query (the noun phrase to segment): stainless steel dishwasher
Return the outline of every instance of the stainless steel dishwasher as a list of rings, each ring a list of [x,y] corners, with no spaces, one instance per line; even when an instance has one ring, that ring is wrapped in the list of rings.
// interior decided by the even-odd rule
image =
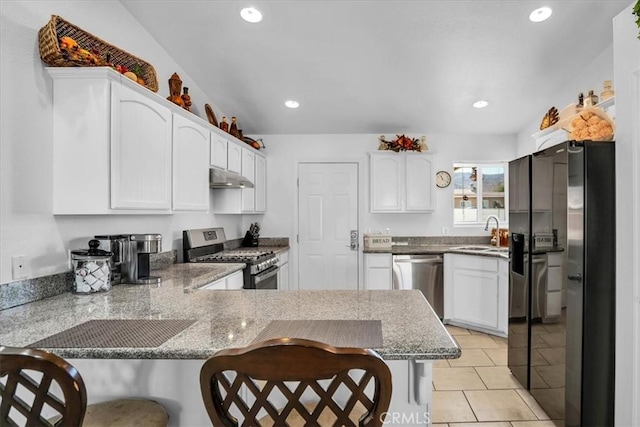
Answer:
[[[443,255],[393,255],[393,289],[417,289],[421,290],[439,318],[443,318]]]

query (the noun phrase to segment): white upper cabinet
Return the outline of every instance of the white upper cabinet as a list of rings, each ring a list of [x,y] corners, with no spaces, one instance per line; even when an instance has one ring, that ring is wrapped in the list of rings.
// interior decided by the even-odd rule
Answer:
[[[156,95],[108,68],[61,68],[47,68],[53,80],[53,214],[106,214],[171,213],[172,113],[167,106],[155,99]]]
[[[227,169],[227,146],[228,140],[217,133],[211,131],[210,163],[210,166],[225,170]]]
[[[232,172],[238,173],[242,173],[242,158],[243,148],[239,145],[232,142],[228,142],[227,147],[227,169]]]
[[[213,205],[213,212],[217,214],[249,214],[264,213],[266,210],[266,158],[252,149],[237,146],[240,153],[241,165],[240,172],[242,176],[254,184],[254,188],[244,188],[216,189],[212,190]],[[233,142],[229,142],[229,147],[237,145]],[[232,150],[229,150],[230,160]]]
[[[434,176],[430,158],[426,155],[411,153],[406,153],[406,210],[410,212],[426,212],[434,210],[434,200],[433,183]]]
[[[251,182],[258,181],[255,189],[215,190],[214,211],[218,213],[263,213],[266,208],[266,160],[262,154],[197,117],[107,67],[57,67],[47,69],[53,80],[53,214],[169,214],[175,211],[206,211],[209,207],[209,168],[214,167],[245,175]]]
[[[403,209],[402,202],[402,192],[403,188],[402,181],[404,161],[402,155],[395,153],[371,153],[370,162],[371,182],[371,212],[399,212]]]
[[[209,163],[208,159],[210,146],[210,131],[178,114],[174,114],[173,123],[173,210],[192,211],[207,211],[209,207],[209,191],[208,178]]]
[[[370,209],[372,213],[383,212],[430,212],[434,210],[433,172],[430,156],[426,154],[406,152],[400,153],[382,151],[370,153],[370,170],[371,200]]]
[[[255,167],[256,163],[255,158],[255,154],[247,149],[242,148],[242,155],[241,174],[251,182],[255,183]],[[242,197],[241,212],[252,213],[255,211],[255,192],[254,188],[245,188],[241,189]]]
[[[166,210],[171,208],[171,139],[172,119],[170,110],[151,100],[130,88],[113,83],[112,90],[111,152],[111,209],[155,209]]]
[[[266,158],[256,154],[255,159],[255,177],[254,181],[255,201],[255,213],[262,213],[266,212]]]

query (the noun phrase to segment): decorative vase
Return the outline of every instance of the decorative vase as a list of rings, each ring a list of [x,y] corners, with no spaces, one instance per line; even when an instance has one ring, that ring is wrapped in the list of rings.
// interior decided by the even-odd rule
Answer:
[[[239,135],[237,125],[237,118],[232,116],[231,123],[229,130],[229,133],[233,136],[239,139]]]
[[[610,80],[605,80],[603,86],[604,86],[604,90],[605,91],[601,92],[600,97],[601,101],[603,101],[607,99],[609,99],[615,96],[615,92],[612,88],[612,81]]]
[[[225,116],[223,116],[219,124],[220,129],[226,132],[230,131],[229,130],[229,125]]]
[[[183,90],[183,94],[181,95],[181,99],[182,99],[184,104],[183,108],[190,112],[190,108],[192,104],[190,95],[189,95],[188,91],[188,87],[184,87]]]
[[[181,96],[182,82],[178,74],[174,73],[168,81],[170,93],[169,97],[166,98],[180,107],[184,107],[184,102]]]
[[[584,99],[584,108],[596,106],[598,102],[598,96],[594,94],[593,90],[589,90],[588,94]]]

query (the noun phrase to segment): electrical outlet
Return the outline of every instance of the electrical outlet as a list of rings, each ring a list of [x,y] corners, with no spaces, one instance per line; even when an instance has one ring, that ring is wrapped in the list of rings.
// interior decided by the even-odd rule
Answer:
[[[443,236],[447,236],[449,233],[449,231],[447,227],[443,227],[442,230],[442,234]]]
[[[17,280],[26,278],[27,274],[24,255],[19,255],[21,256],[16,256],[12,257],[12,274],[13,280]]]

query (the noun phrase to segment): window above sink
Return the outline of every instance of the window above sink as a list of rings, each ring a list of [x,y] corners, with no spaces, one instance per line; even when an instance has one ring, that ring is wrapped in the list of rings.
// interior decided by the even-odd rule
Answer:
[[[507,224],[508,200],[508,163],[504,162],[485,163],[481,162],[460,162],[453,165],[454,172],[452,177],[453,187],[454,226],[483,226],[490,215],[494,215],[499,218],[501,226]]]

